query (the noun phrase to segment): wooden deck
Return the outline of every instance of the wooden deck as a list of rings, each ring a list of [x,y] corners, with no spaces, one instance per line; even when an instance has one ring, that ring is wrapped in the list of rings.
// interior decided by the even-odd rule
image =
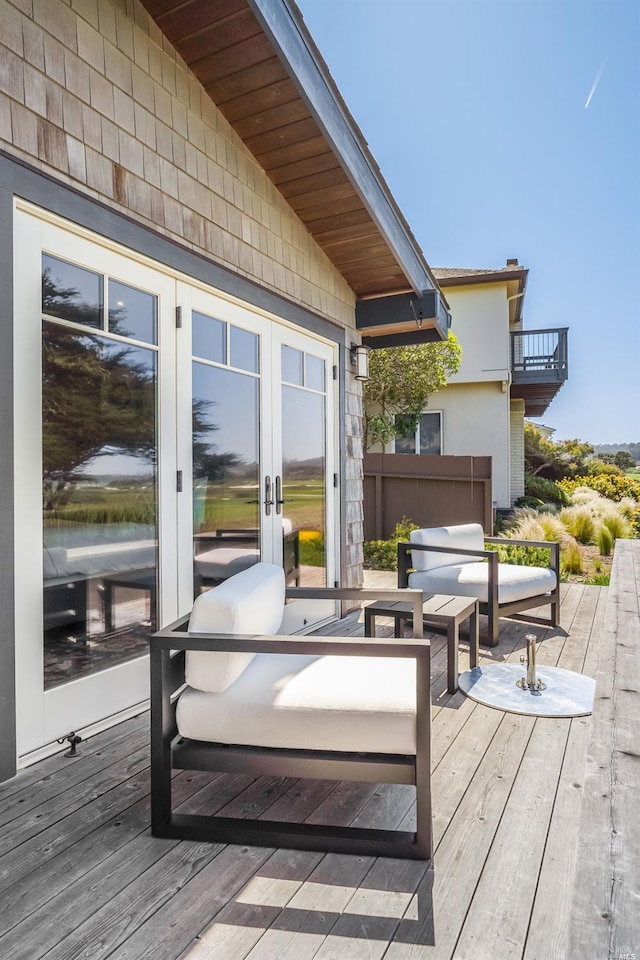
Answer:
[[[433,796],[436,850],[432,864],[154,839],[149,834],[148,715],[132,719],[81,744],[77,760],[56,756],[27,769],[0,788],[0,956],[17,960],[96,958],[147,960],[337,960],[426,960],[431,958],[557,960],[567,953],[585,764],[592,719],[536,719],[504,713],[446,693],[445,637],[433,635]],[[222,808],[227,815],[296,818],[411,829],[413,790],[409,787],[224,776],[185,772],[175,775],[174,793],[193,809]],[[537,660],[595,676],[608,589],[568,584],[562,591],[561,629],[532,628],[543,640]],[[520,658],[528,625],[503,619],[500,646],[482,653],[483,661]],[[354,615],[333,627],[334,634],[362,630]]]

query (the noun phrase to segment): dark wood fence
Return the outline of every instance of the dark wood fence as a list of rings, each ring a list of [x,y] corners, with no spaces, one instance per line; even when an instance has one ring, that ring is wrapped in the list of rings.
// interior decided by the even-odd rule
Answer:
[[[472,522],[479,522],[488,536],[493,533],[491,457],[388,454],[364,454],[364,540],[389,538],[399,520],[406,517],[423,527]]]

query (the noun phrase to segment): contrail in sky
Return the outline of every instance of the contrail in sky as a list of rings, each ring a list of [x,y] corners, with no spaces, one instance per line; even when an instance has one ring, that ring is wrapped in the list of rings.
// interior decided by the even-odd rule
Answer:
[[[585,106],[585,110],[588,108],[597,88],[603,73],[605,67],[606,61],[601,65],[596,76],[586,101]]]

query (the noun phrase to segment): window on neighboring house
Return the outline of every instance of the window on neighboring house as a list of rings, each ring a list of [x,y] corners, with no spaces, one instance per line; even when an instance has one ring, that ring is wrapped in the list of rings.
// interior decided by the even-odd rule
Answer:
[[[420,418],[415,434],[404,436],[398,430],[395,440],[395,452],[406,454],[442,455],[442,411],[434,411],[423,414]],[[396,418],[396,425],[401,426],[403,417],[399,414]]]

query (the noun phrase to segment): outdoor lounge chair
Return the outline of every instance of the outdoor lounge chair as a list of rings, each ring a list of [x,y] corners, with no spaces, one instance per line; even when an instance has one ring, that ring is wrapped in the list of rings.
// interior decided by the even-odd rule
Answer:
[[[194,576],[196,597],[204,588],[214,586],[257,563],[259,559],[259,531],[255,529],[232,529],[218,529],[214,532],[195,535]],[[283,564],[287,584],[298,584],[300,576],[299,545],[299,529],[293,530],[291,520],[283,517]]]
[[[488,616],[488,646],[496,646],[499,638],[499,617],[510,617],[557,627],[559,611],[559,543],[546,541],[530,541],[485,537],[480,524],[470,523],[461,525],[430,528],[411,531],[409,543],[398,543],[398,587],[420,588],[424,593],[444,594],[477,597],[480,602],[480,612]],[[528,566],[499,563],[497,552],[485,549],[486,543],[513,546],[540,547],[550,550],[549,567]],[[551,608],[549,619],[532,616],[514,616],[518,612],[549,604]]]
[[[398,599],[414,603],[414,638],[404,640],[346,637],[276,635],[286,606],[283,568],[260,562],[198,597],[191,613],[151,637],[151,714],[152,832],[154,836],[276,846],[347,853],[430,859],[432,846],[430,779],[430,643],[422,637],[422,594],[418,591],[305,588],[287,588],[286,597],[339,600]],[[172,813],[171,778],[175,768],[280,776],[415,784],[417,805],[417,832],[407,832]]]

